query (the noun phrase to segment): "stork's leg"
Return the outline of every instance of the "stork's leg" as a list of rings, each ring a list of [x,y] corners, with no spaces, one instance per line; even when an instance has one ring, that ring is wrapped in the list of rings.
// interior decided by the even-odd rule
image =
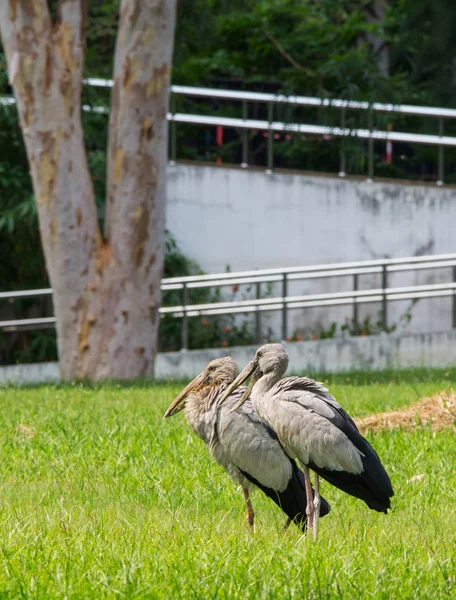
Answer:
[[[242,487],[244,499],[246,504],[247,513],[246,514],[246,519],[249,527],[252,529],[254,528],[254,512],[252,504],[250,498],[248,489]]]
[[[314,539],[318,538],[317,537],[318,531],[318,522],[320,513],[321,501],[319,490],[319,475],[315,472],[315,490],[313,502],[314,507],[313,524],[313,531]]]
[[[307,517],[307,525],[309,529],[313,529],[314,523],[314,507],[312,486],[311,485],[309,469],[304,465],[302,465],[304,474],[306,495],[307,499],[306,513]]]

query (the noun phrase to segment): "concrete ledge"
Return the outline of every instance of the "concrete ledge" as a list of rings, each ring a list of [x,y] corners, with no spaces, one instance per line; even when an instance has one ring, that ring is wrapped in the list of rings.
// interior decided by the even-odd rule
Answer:
[[[337,372],[351,370],[378,370],[388,368],[423,367],[445,367],[456,364],[456,331],[405,335],[383,334],[375,336],[339,338],[318,341],[285,343],[290,360],[289,372],[299,373],[312,372]],[[258,346],[246,346],[221,349],[215,349],[161,354],[157,359],[156,370],[157,378],[186,378],[193,377],[200,372],[211,359],[231,354],[241,368],[250,361]]]
[[[383,334],[375,336],[323,340],[319,341],[285,343],[290,359],[289,373],[324,372],[337,372],[349,370],[376,370],[388,368],[421,367],[446,367],[456,364],[456,330],[452,331],[405,335]],[[158,354],[156,365],[156,379],[189,379],[201,372],[210,360],[223,356],[231,355],[238,363],[241,368],[250,362],[258,346],[247,346],[218,349],[185,351]],[[60,380],[58,363],[35,363],[0,367],[0,384],[12,383],[16,384],[54,382]]]
[[[31,383],[42,383],[60,381],[60,374],[58,362],[49,362],[47,363],[39,363],[12,365],[0,367],[0,385],[10,383],[18,384]]]

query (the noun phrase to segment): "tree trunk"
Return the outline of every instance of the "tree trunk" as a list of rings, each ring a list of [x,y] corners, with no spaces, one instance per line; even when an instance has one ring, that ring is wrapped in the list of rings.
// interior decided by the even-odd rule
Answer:
[[[160,283],[162,274],[167,136],[166,118],[172,54],[176,0],[122,0],[116,53],[109,144],[108,191],[105,238],[100,234],[92,185],[86,159],[81,122],[80,93],[84,52],[85,0],[61,0],[59,22],[52,24],[46,0],[1,0],[0,5],[0,28],[28,155],[38,209],[42,242],[53,291],[62,378],[133,378],[152,374],[157,344]]]
[[[375,56],[380,73],[386,77],[389,77],[389,49],[387,44],[383,38],[368,32],[365,35],[367,43],[370,45]],[[369,24],[382,25],[384,21],[386,10],[388,6],[388,0],[374,0],[369,4],[365,8],[366,19]]]

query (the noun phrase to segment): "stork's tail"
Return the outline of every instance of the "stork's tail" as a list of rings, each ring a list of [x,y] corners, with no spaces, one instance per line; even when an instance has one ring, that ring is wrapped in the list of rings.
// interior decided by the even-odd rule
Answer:
[[[304,476],[301,470],[293,462],[292,476],[286,489],[280,492],[271,488],[266,487],[255,480],[252,476],[243,471],[244,476],[261,490],[278,505],[285,514],[305,533],[307,517],[306,512],[307,500]],[[330,511],[330,505],[321,495],[320,517],[326,516]]]
[[[391,506],[391,498],[394,494],[390,479],[379,458],[376,452],[367,442],[363,450],[365,454],[362,460],[364,469],[363,472],[357,475],[341,471],[331,471],[320,468],[313,464],[307,465],[315,471],[323,478],[334,486],[351,495],[362,500],[373,510],[380,512],[386,513]]]

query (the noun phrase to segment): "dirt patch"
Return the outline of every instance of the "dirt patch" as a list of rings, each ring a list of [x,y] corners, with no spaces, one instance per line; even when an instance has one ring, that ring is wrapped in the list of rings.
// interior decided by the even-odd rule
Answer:
[[[445,393],[437,394],[429,398],[426,398],[410,406],[394,411],[375,414],[362,418],[354,419],[361,433],[364,434],[370,431],[376,432],[398,428],[409,430],[424,426],[431,426],[432,430],[436,430],[451,427],[456,428],[456,392],[452,391],[450,394]]]
[[[29,438],[29,439],[33,439],[35,435],[35,431],[33,427],[25,424],[19,424],[17,427],[17,433],[21,436],[25,436]]]

